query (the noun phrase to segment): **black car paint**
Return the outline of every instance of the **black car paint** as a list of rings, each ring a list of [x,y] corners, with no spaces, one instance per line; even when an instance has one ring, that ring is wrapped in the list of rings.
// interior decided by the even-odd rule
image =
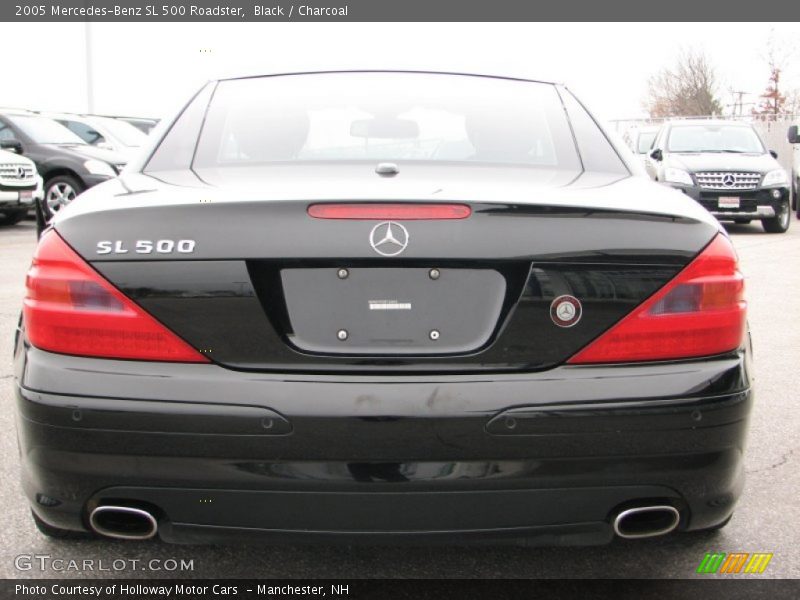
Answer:
[[[615,511],[632,503],[666,502],[682,510],[682,529],[701,529],[721,523],[729,516],[744,481],[741,458],[752,399],[749,365],[745,350],[708,360],[643,365],[560,367],[539,373],[500,375],[332,376],[274,374],[238,372],[212,365],[171,365],[90,359],[49,354],[20,344],[17,354],[19,427],[23,449],[24,487],[37,513],[47,522],[66,529],[84,529],[86,511],[99,504],[123,500],[156,509],[166,541],[191,543],[227,540],[445,541],[534,537],[544,543],[604,543],[613,535],[608,521]],[[85,392],[88,372],[92,382],[92,394]]]
[[[36,514],[48,524],[68,530],[86,530],[89,510],[101,504],[125,502],[154,511],[163,540],[190,543],[226,540],[447,541],[514,538],[541,543],[602,543],[611,540],[614,513],[641,503],[670,504],[681,511],[680,530],[712,528],[728,520],[743,484],[743,452],[752,397],[749,343],[723,356],[658,363],[568,366],[566,359],[629,312],[692,260],[720,232],[717,224],[667,191],[620,174],[585,172],[534,191],[540,202],[506,200],[502,185],[492,201],[482,199],[492,191],[468,185],[468,196],[445,176],[418,196],[404,195],[402,178],[395,180],[396,197],[384,192],[382,201],[463,201],[473,206],[473,216],[461,222],[410,222],[414,242],[400,258],[378,258],[367,242],[370,223],[315,220],[303,213],[313,201],[371,200],[358,179],[326,178],[327,196],[309,192],[295,179],[295,197],[264,198],[207,184],[188,169],[148,175],[131,174],[98,187],[56,220],[55,229],[74,249],[140,305],[212,359],[210,364],[149,363],[64,356],[30,347],[21,327],[15,350],[15,370],[24,488]],[[292,347],[287,313],[281,310],[280,270],[288,268],[472,268],[477,265],[502,273],[508,289],[491,342],[477,351],[450,356],[316,356]],[[580,327],[554,330],[548,308],[555,293],[576,292],[587,304]],[[196,253],[141,256],[130,253],[144,230],[150,239],[195,239]],[[130,252],[98,255],[99,235]],[[486,172],[508,187],[520,174]],[[426,173],[403,169],[405,181]],[[102,204],[113,196],[113,209]]]
[[[305,215],[306,203],[272,203],[265,205],[250,204],[239,207],[209,207],[208,231],[195,227],[192,234],[197,240],[198,257],[143,262],[126,260],[126,254],[97,256],[92,265],[133,299],[195,347],[206,349],[208,358],[232,368],[280,371],[416,371],[525,370],[547,368],[567,359],[674,276],[717,233],[712,225],[689,220],[677,224],[674,219],[604,211],[601,218],[580,210],[475,204],[473,217],[460,222],[408,222],[415,244],[405,257],[388,260],[377,256],[366,241],[372,223],[355,221],[318,221]],[[303,352],[291,341],[294,333],[287,307],[281,273],[296,266],[329,272],[318,281],[319,293],[328,299],[333,316],[337,302],[368,301],[360,289],[348,300],[335,291],[348,285],[337,279],[337,269],[461,269],[476,265],[494,270],[504,276],[507,292],[490,341],[478,351],[463,352],[456,356],[389,356],[372,363],[367,356],[346,352],[347,343],[336,356]],[[114,215],[86,214],[92,228],[78,231],[67,221],[60,231],[84,255],[92,252],[82,231],[95,238],[94,230],[127,241],[132,220]],[[549,318],[550,303],[563,293],[579,296],[590,309],[576,326],[562,331]],[[234,240],[215,241],[217,229],[229,219],[239,223],[240,249]],[[180,208],[175,206],[173,217],[163,215],[151,220],[161,223],[179,222]],[[351,258],[323,258],[326,253],[338,255],[338,245],[346,245]],[[491,238],[502,235],[506,241],[502,249],[491,248]],[[442,231],[448,231],[449,247],[437,250]],[[248,255],[273,257],[265,259],[229,260]],[[638,239],[648,248],[631,255]],[[592,250],[581,250],[579,240],[589,240]],[[209,260],[227,252],[228,260]],[[438,253],[443,256],[435,260],[423,258]],[[447,320],[438,325],[447,332]],[[642,235],[650,227],[652,235]]]
[[[105,162],[117,173],[120,165],[126,162],[125,158],[115,152],[85,144],[43,144],[37,143],[13,122],[13,116],[0,114],[0,123],[12,131],[21,146],[22,154],[34,162],[40,175],[44,179],[46,189],[48,180],[58,175],[68,175],[74,177],[84,190],[111,179],[111,176],[94,174],[88,171],[84,163],[88,160],[93,159]]]
[[[668,281],[715,236],[719,227],[696,219],[599,208],[540,206],[471,202],[472,218],[456,221],[419,221],[406,223],[414,239],[402,256],[390,259],[378,256],[367,243],[372,221],[318,220],[307,216],[308,201],[255,202],[220,201],[199,207],[148,201],[148,196],[165,196],[171,187],[150,179],[139,184],[148,191],[127,199],[147,204],[86,213],[57,223],[58,232],[106,278],[210,359],[231,368],[293,372],[485,371],[545,369],[565,360],[612,325]],[[330,299],[332,317],[337,302],[350,302],[335,291],[347,289],[336,277],[337,269],[462,269],[477,266],[494,270],[505,278],[506,295],[487,344],[457,355],[389,356],[373,361],[357,352],[347,352],[347,342],[335,355],[303,351],[293,340],[295,332],[287,308],[282,272],[297,267],[330,272],[318,282],[319,294]],[[135,256],[135,242],[143,218],[153,239],[187,238],[196,241],[194,253]],[[549,314],[551,301],[563,294],[577,295],[591,308],[576,326],[563,331],[554,325]],[[97,254],[98,231],[104,239],[119,242],[122,253]],[[336,329],[328,322],[328,330],[316,332],[333,340]],[[357,290],[351,300],[368,304],[363,290]],[[219,231],[237,231],[234,237],[219,237]],[[447,318],[434,325],[447,333]]]
[[[46,180],[53,172],[68,172],[74,175],[85,184],[87,188],[110,179],[110,176],[93,175],[86,170],[84,163],[91,158],[105,162],[113,168],[125,162],[124,158],[112,151],[91,146],[87,144],[41,144],[37,143],[27,135],[6,116],[0,113],[0,121],[12,131],[21,145],[23,155],[35,162],[40,175]]]

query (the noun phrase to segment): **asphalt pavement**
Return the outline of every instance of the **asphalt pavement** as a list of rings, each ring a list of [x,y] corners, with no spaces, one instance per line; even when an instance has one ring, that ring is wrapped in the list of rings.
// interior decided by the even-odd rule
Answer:
[[[568,548],[472,547],[266,546],[173,546],[158,542],[128,542],[97,540],[74,542],[56,541],[43,537],[35,528],[19,483],[19,466],[14,419],[12,340],[23,297],[25,275],[35,243],[35,226],[28,221],[12,227],[0,227],[0,385],[1,421],[0,503],[3,513],[0,554],[0,577],[127,577],[388,578],[393,577],[446,578],[558,578],[562,577],[601,578],[691,578],[706,552],[765,552],[775,554],[762,577],[800,578],[800,549],[796,530],[800,493],[800,426],[800,321],[794,309],[800,295],[800,222],[795,221],[787,235],[764,234],[759,223],[729,227],[747,279],[749,315],[755,350],[757,392],[746,458],[747,485],[730,525],[716,534],[679,534],[643,541],[619,540],[602,547]],[[192,569],[180,571],[180,561],[191,562]]]

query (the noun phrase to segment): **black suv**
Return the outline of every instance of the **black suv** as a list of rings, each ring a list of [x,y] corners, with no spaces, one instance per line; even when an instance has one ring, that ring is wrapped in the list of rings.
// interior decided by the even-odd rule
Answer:
[[[734,221],[738,223],[748,223],[752,220],[761,220],[765,231],[772,233],[784,233],[790,226],[790,191],[787,173],[776,160],[777,154],[767,149],[751,124],[717,120],[689,120],[663,124],[649,153],[645,166],[652,179],[669,185],[689,195],[721,221]]]
[[[49,221],[56,212],[87,188],[117,176],[127,161],[118,153],[89,145],[62,125],[51,119],[23,111],[0,111],[0,141],[6,147],[33,160],[44,181],[44,201],[38,203],[43,220]]]

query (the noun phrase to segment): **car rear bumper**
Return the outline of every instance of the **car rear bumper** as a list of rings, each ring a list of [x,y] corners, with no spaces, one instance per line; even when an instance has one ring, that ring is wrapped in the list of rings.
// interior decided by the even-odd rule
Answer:
[[[526,375],[378,376],[280,375],[231,371],[216,366],[101,360],[54,355],[19,344],[16,359],[18,419],[25,491],[37,515],[53,526],[77,530],[87,528],[89,510],[101,504],[125,503],[151,508],[159,520],[159,535],[167,541],[192,543],[225,540],[448,541],[524,539],[545,543],[601,543],[612,539],[612,516],[622,508],[647,503],[669,504],[681,511],[680,529],[703,529],[727,520],[743,485],[743,451],[752,396],[746,351],[708,360],[633,366],[564,367]]]

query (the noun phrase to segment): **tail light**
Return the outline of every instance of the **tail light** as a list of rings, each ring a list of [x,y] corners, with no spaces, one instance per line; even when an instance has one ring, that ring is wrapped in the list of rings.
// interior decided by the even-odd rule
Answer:
[[[52,352],[74,355],[126,359],[183,362],[208,362],[207,358],[183,341],[135,304],[100,275],[65,243],[55,231],[50,231],[42,237],[35,253],[31,267],[26,278],[26,294],[23,311],[27,336],[33,346]]]
[[[311,204],[307,210],[309,216],[322,219],[379,220],[428,220],[463,219],[471,216],[471,209],[468,205],[458,204],[380,203],[363,203],[331,204]]]
[[[710,244],[686,267],[664,287],[613,327],[571,358],[567,363],[576,364],[667,360],[715,355],[734,350],[742,344],[746,328],[746,303],[744,299],[744,280],[737,267],[737,258],[731,243],[725,236],[718,234]]]

